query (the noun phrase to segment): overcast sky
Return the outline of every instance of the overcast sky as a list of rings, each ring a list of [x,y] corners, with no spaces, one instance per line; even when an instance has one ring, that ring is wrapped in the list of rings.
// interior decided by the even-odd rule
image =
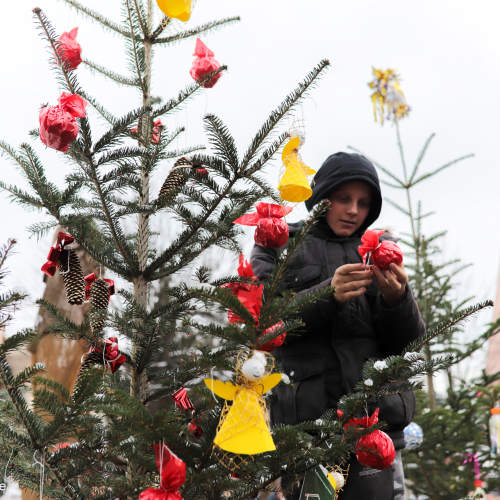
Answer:
[[[206,143],[202,122],[205,112],[218,114],[233,134],[242,152],[269,113],[323,57],[329,59],[332,65],[298,112],[305,117],[307,140],[301,151],[304,162],[316,170],[328,155],[355,146],[400,176],[401,168],[394,127],[388,122],[383,127],[374,121],[369,87],[372,67],[397,69],[402,78],[401,86],[412,109],[410,117],[400,123],[407,163],[413,164],[429,134],[436,133],[420,171],[426,173],[457,157],[472,153],[476,155],[415,188],[414,201],[421,200],[424,210],[437,213],[424,221],[426,235],[447,229],[448,235],[442,240],[444,257],[474,264],[463,276],[460,294],[495,299],[499,271],[500,241],[497,221],[500,210],[498,140],[499,131],[500,37],[498,26],[500,3],[483,0],[423,0],[416,2],[397,0],[304,1],[262,0],[243,2],[227,0],[199,0],[187,27],[233,15],[241,15],[240,23],[202,37],[219,61],[230,68],[212,89],[207,89],[167,123],[169,127],[185,125],[188,131],[179,141],[179,147]],[[48,65],[46,47],[38,35],[30,9],[41,6],[59,34],[77,26],[84,57],[123,74],[126,70],[122,40],[80,16],[63,1],[45,0],[23,2],[10,2],[0,21],[2,119],[0,138],[15,146],[26,140],[33,144],[44,160],[49,180],[61,185],[68,168],[61,154],[28,137],[28,131],[38,126],[38,111],[42,103],[55,104],[60,91]],[[17,255],[10,260],[9,284],[29,291],[33,300],[42,295],[44,285],[39,270],[50,246],[50,237],[38,242],[24,228],[44,218],[39,212],[27,213],[0,193],[0,209],[4,215],[0,229],[0,242],[14,236],[19,242]],[[194,37],[174,46],[157,48],[154,57],[153,94],[168,98],[192,81],[189,74],[195,45]],[[77,75],[85,90],[118,116],[140,105],[142,97],[134,90],[119,88],[100,76],[94,76],[81,64]],[[391,226],[397,234],[409,230],[408,221],[386,202],[377,226]],[[119,22],[121,3],[117,0],[80,0],[86,5]],[[22,186],[21,176],[6,159],[0,158],[1,180]],[[33,324],[37,309],[29,307],[12,328]],[[276,161],[266,169],[269,178],[276,186],[280,163]],[[154,178],[156,192],[172,164],[166,163]],[[386,187],[384,195],[404,205],[404,194]],[[299,220],[306,212],[297,206],[289,220]],[[253,228],[249,228],[245,245],[248,253],[252,245]],[[492,310],[483,313],[481,322],[491,321]]]

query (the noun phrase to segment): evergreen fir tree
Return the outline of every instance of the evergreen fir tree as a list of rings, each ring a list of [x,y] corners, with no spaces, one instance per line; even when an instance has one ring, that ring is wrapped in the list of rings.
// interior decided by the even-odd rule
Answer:
[[[64,158],[76,168],[65,177],[66,185],[61,191],[47,176],[34,148],[24,143],[18,150],[2,142],[0,148],[24,173],[28,188],[0,184],[20,205],[45,211],[51,218],[29,229],[37,236],[60,224],[95,261],[130,284],[118,292],[123,308],[117,311],[92,308],[91,317],[104,319],[104,329],[92,329],[89,319],[79,326],[62,316],[52,304],[39,301],[55,320],[50,332],[67,338],[82,339],[99,346],[112,333],[129,338],[131,346],[123,369],[103,377],[103,367],[95,364],[82,372],[72,395],[64,386],[39,375],[43,367],[33,367],[14,377],[5,355],[32,340],[34,331],[19,332],[0,346],[0,379],[5,389],[0,402],[0,463],[21,486],[39,491],[51,498],[136,499],[145,488],[158,485],[159,479],[152,446],[164,442],[187,466],[187,477],[180,491],[184,499],[251,499],[281,476],[301,474],[319,464],[340,464],[359,435],[343,429],[342,424],[365,407],[367,400],[422,387],[413,377],[450,365],[449,355],[421,361],[418,351],[433,339],[491,303],[478,304],[449,316],[398,355],[386,359],[387,367],[378,371],[369,360],[364,367],[363,380],[372,379],[371,387],[359,382],[355,392],[341,399],[344,421],[339,421],[333,408],[318,421],[272,428],[276,450],[249,459],[239,468],[237,481],[213,452],[213,443],[224,402],[199,384],[202,377],[229,372],[235,381],[235,358],[240,351],[250,352],[279,335],[301,327],[300,309],[334,290],[328,289],[298,298],[284,287],[285,265],[326,206],[320,204],[299,234],[290,240],[275,267],[272,278],[264,284],[259,324],[224,284],[256,282],[234,276],[212,281],[208,269],[201,265],[195,273],[200,285],[180,284],[163,288],[164,301],[156,307],[148,307],[148,284],[181,272],[212,246],[239,252],[238,228],[231,222],[251,209],[252,203],[265,197],[276,199],[276,192],[263,180],[263,168],[285,142],[286,134],[273,135],[282,121],[309,91],[330,63],[322,60],[267,118],[242,157],[238,154],[233,137],[218,116],[208,115],[203,119],[213,154],[195,154],[192,163],[207,168],[208,177],[188,169],[183,175],[196,181],[195,186],[181,183],[159,199],[150,190],[150,176],[165,160],[192,153],[197,147],[179,151],[168,149],[179,131],[161,130],[157,141],[153,141],[153,120],[173,112],[225,67],[186,88],[164,105],[154,103],[151,96],[152,53],[155,45],[171,43],[236,20],[227,19],[162,38],[168,17],[157,28],[152,25],[152,0],[122,0],[126,19],[119,25],[73,0],[64,0],[71,6],[124,38],[131,63],[131,76],[124,77],[90,62],[91,67],[119,83],[135,86],[141,94],[141,106],[118,119],[82,90],[75,71],[69,68],[49,21],[39,8],[33,12],[48,45],[50,57],[64,91],[84,97],[109,123],[110,129],[96,140],[88,117],[78,118],[80,132]],[[220,340],[216,348],[202,342],[180,357],[179,366],[152,370],[158,352],[178,352],[177,338],[193,332]],[[195,423],[204,431],[202,437],[191,434],[192,412],[161,409],[152,414],[147,405],[186,387],[195,404]],[[153,217],[176,218],[185,224],[167,248],[155,248],[149,222]],[[197,311],[221,308],[233,311],[243,322],[223,326],[196,318]],[[28,405],[23,389],[31,382],[36,383],[33,409]],[[133,126],[138,126],[139,146],[127,146],[126,140],[134,137]],[[12,305],[14,295],[8,295],[0,301],[2,310]],[[127,234],[125,221],[135,221],[137,232]],[[283,326],[262,334],[283,320]],[[57,447],[64,442],[73,443],[68,447]]]

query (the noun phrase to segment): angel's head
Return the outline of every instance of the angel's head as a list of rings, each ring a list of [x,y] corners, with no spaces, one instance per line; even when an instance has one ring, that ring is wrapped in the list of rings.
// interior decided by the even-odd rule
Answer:
[[[253,381],[257,381],[264,376],[266,367],[264,362],[260,358],[256,357],[251,357],[244,362],[241,368],[241,372],[248,380]]]

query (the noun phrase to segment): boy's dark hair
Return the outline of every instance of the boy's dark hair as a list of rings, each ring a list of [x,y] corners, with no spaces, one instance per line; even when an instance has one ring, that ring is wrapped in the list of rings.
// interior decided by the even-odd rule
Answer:
[[[329,197],[333,191],[337,189],[343,184],[356,181],[361,181],[366,183],[372,188],[372,199],[370,211],[360,230],[364,230],[369,226],[379,217],[382,205],[382,199],[379,179],[375,168],[373,164],[363,156],[355,153],[351,153],[338,152],[328,157],[318,171],[314,178],[314,182],[312,187],[313,193],[309,199],[305,201],[306,206],[309,211],[320,201]]]

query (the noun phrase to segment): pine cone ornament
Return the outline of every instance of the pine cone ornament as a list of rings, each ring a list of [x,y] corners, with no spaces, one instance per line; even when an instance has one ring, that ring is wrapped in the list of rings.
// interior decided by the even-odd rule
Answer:
[[[184,167],[192,168],[195,167],[194,163],[190,157],[181,157],[175,162],[166,179],[161,189],[159,194],[159,198],[169,193],[175,192],[175,190],[179,188],[185,184],[186,180],[182,172]]]
[[[71,249],[63,249],[59,258],[59,268],[65,287],[68,303],[74,305],[81,305],[85,298],[85,284],[83,272],[81,264],[75,251]]]
[[[85,354],[85,359],[81,366],[76,379],[73,391],[73,395],[77,394],[75,390],[77,386],[84,371],[92,366],[97,364],[104,365],[103,353],[104,343],[100,339],[96,346],[102,351],[94,351]]]
[[[109,285],[104,279],[96,279],[90,287],[90,294],[91,308],[98,310],[106,310],[108,309],[110,293]],[[90,319],[90,323],[92,330],[94,333],[102,330],[104,323],[104,319],[95,317],[91,313]]]

